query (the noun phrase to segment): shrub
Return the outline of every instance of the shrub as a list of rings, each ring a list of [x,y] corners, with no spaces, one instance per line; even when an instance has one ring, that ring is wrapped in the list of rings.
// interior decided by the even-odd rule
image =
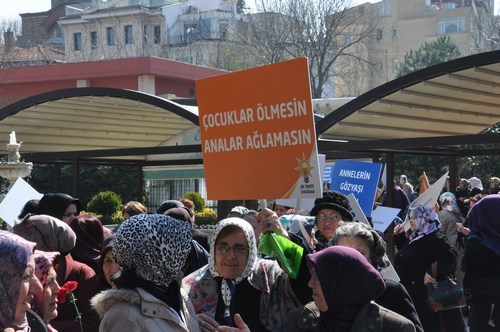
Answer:
[[[217,222],[217,213],[213,210],[209,208],[204,208],[203,211],[199,212],[195,212],[195,223],[200,226],[203,225],[215,225]]]
[[[189,199],[194,202],[195,208],[195,212],[204,212],[205,208],[205,202],[201,195],[199,193],[195,192],[187,192],[184,196],[184,197]]]
[[[89,212],[94,213],[101,216],[100,219],[103,224],[110,224],[116,222],[116,213],[121,211],[122,203],[120,196],[116,193],[109,191],[103,191],[105,192],[100,192],[96,195],[89,201],[87,205],[87,209]]]

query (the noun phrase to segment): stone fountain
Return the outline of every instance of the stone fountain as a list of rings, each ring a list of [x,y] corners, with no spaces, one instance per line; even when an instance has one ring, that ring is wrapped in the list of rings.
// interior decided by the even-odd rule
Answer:
[[[8,152],[8,162],[0,162],[0,176],[7,179],[9,181],[9,185],[8,190],[10,190],[13,185],[19,177],[23,178],[29,176],[31,172],[33,164],[30,161],[29,163],[20,161],[20,157],[19,150],[22,143],[17,143],[15,134],[14,130],[10,135],[10,139],[9,144],[6,145]]]

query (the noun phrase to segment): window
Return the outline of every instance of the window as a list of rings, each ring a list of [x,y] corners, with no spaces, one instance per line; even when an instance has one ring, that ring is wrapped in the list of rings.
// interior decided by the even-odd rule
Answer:
[[[346,35],[344,38],[345,45],[348,45],[352,44],[352,36],[350,35]]]
[[[362,5],[358,7],[358,13],[361,15],[363,15],[365,11],[364,5],[363,7]]]
[[[157,25],[155,26],[154,27],[154,44],[160,44],[161,42],[161,26]]]
[[[116,32],[114,28],[112,27],[107,27],[106,30],[107,45],[116,45]]]
[[[73,49],[76,51],[81,51],[82,49],[82,37],[81,33],[74,33],[73,36]]]
[[[90,35],[90,39],[91,49],[97,49],[98,42],[98,38],[97,33],[96,31],[91,31]]]
[[[376,30],[376,39],[378,40],[382,40],[383,36],[383,29],[380,28]]]
[[[133,26],[131,25],[127,25],[124,27],[125,41],[124,39],[125,44],[133,44],[134,40],[133,39]]]
[[[228,21],[220,21],[219,24],[219,38],[222,40],[227,40],[228,34],[228,25],[229,25]]]
[[[393,72],[396,73],[397,73],[398,70],[400,66],[399,60],[398,59],[394,59],[393,62]]]
[[[445,18],[442,18],[438,20],[438,35],[440,35],[452,33],[465,32],[465,17],[449,17]]]
[[[398,27],[393,27],[392,30],[392,39],[397,39],[398,37]]]
[[[384,71],[384,63],[382,62],[378,62],[377,65],[378,68],[380,72]]]
[[[383,17],[384,16],[390,16],[390,3],[380,3],[378,6],[379,12],[379,16]]]

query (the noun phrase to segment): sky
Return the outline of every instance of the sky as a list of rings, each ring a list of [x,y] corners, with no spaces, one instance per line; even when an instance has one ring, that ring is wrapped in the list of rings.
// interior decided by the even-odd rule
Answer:
[[[4,0],[2,2],[0,13],[0,18],[19,18],[18,14],[23,13],[32,13],[49,10],[51,2],[50,0]],[[495,0],[495,13],[498,13],[500,9],[500,0]],[[378,2],[375,0],[353,0],[353,3],[374,2]],[[248,0],[245,2],[249,5],[254,2],[252,0]]]

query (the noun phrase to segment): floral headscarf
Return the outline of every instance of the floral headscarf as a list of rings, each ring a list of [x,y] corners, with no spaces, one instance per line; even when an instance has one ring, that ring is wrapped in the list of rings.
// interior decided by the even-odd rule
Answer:
[[[21,237],[7,231],[0,231],[0,320],[0,329],[2,330],[9,327],[13,327],[15,314],[15,310],[19,294],[23,275],[27,267],[28,260],[33,253],[36,244],[32,242],[27,241]]]
[[[125,269],[133,269],[139,277],[156,285],[166,287],[179,276],[191,250],[192,233],[191,224],[165,215],[149,214],[141,214],[132,217],[125,221],[118,230],[114,240],[113,255],[117,263]]]
[[[415,205],[417,206],[410,207],[409,211],[414,213],[415,221],[414,221],[417,230],[410,235],[410,242],[418,240],[426,235],[430,234],[439,229],[440,225],[437,214],[433,208],[429,208],[425,206],[421,205]]]
[[[230,289],[235,287],[234,286],[247,278],[255,268],[256,263],[258,258],[257,253],[258,253],[253,228],[248,222],[240,218],[232,217],[233,218],[222,219],[216,226],[211,241],[210,246],[209,269],[213,277],[222,277],[217,270],[215,266],[215,246],[219,233],[226,227],[232,225],[239,227],[245,235],[249,249],[248,259],[242,275],[234,280],[222,279],[221,292],[226,307],[230,306],[232,295]]]
[[[461,217],[461,213],[458,207],[455,195],[453,193],[449,192],[445,192],[440,196],[439,201],[440,203],[443,207],[443,209],[447,210]],[[442,205],[447,204],[444,206]]]
[[[54,264],[57,260],[61,258],[60,252],[50,252],[35,250],[34,254],[35,264],[35,275],[39,280],[44,290],[47,285],[47,279],[49,270]],[[36,301],[32,301],[33,308],[36,313],[43,317],[43,309],[38,307]]]
[[[24,220],[19,224],[15,225],[13,229],[14,233],[24,238],[37,244],[37,249],[45,251],[57,251],[64,255],[74,248],[76,243],[76,235],[69,225],[54,217],[47,215],[34,215]]]

